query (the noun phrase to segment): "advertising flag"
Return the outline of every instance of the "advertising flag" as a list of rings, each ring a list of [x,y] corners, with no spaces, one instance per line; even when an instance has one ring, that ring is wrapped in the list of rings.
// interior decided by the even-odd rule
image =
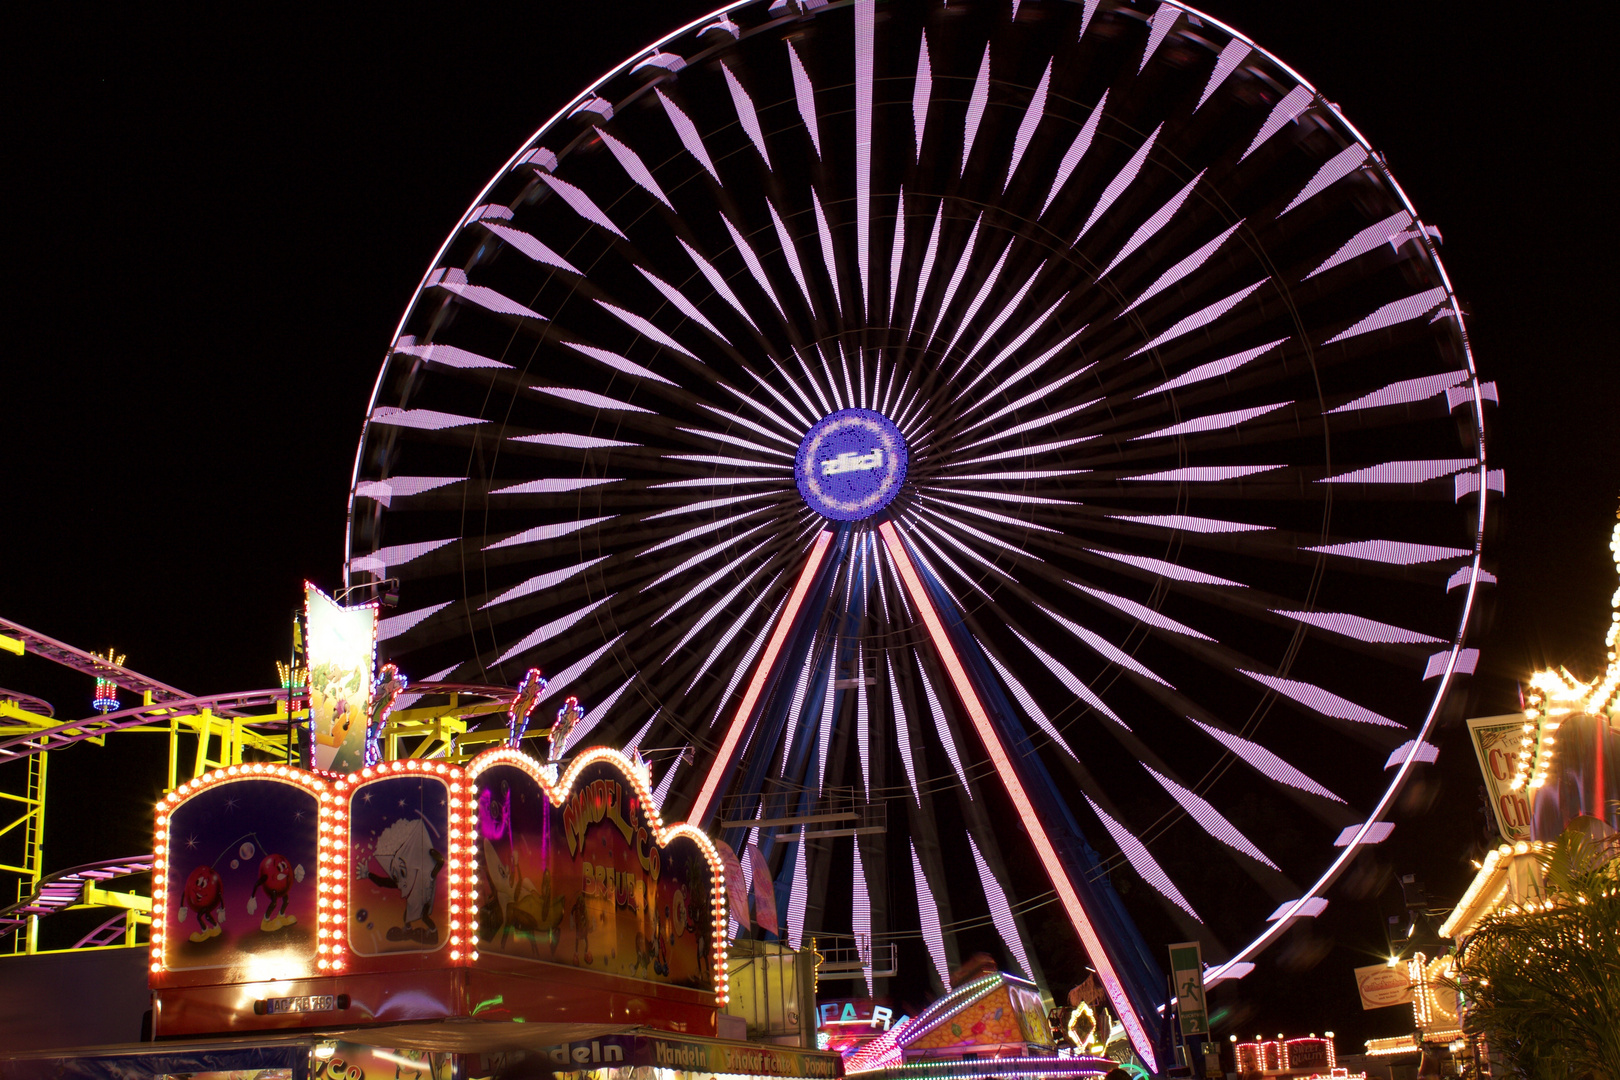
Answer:
[[[776,905],[774,883],[764,856],[757,846],[751,846],[748,850],[752,875],[755,923],[771,934],[780,934]]]
[[[364,766],[364,749],[374,666],[377,617],[376,605],[344,608],[306,581],[305,588],[306,649],[309,670],[310,714],[314,769],[354,773]]]
[[[743,876],[741,864],[735,852],[725,841],[716,839],[714,843],[723,865],[727,889],[727,896],[731,919],[745,930],[751,927],[748,898],[748,885]]]

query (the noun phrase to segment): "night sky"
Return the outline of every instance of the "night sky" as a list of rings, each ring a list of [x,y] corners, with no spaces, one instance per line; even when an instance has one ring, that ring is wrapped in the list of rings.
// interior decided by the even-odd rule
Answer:
[[[198,694],[272,686],[305,576],[330,589],[339,585],[347,488],[368,396],[397,321],[435,250],[491,174],[563,103],[626,55],[707,10],[681,2],[491,8],[408,6],[367,18],[312,8],[198,9],[188,16],[143,6],[104,9],[16,36],[6,152],[8,272],[0,463],[0,615],[87,649],[120,648],[133,668]],[[1538,665],[1564,663],[1584,678],[1597,672],[1614,578],[1607,543],[1620,491],[1620,358],[1602,327],[1616,312],[1612,57],[1613,13],[1480,4],[1257,5],[1222,1],[1203,5],[1285,60],[1337,104],[1379,151],[1424,218],[1444,231],[1442,258],[1471,315],[1468,326],[1481,375],[1500,384],[1489,453],[1508,485],[1486,552],[1501,580],[1470,640],[1484,652],[1465,715],[1517,709],[1516,681]],[[1401,910],[1394,875],[1415,874],[1444,907],[1466,886],[1480,841],[1476,766],[1461,727],[1440,733],[1441,757],[1409,790],[1393,838],[1357,864],[1322,919],[1292,931],[1249,978],[1212,994],[1221,1035],[1336,1030],[1347,1052],[1369,1036],[1410,1030],[1407,1010],[1359,1011],[1349,971],[1382,952],[1384,916]],[[159,735],[133,735],[52,755],[48,869],[148,849],[147,826],[166,747]],[[89,712],[90,680],[37,660],[0,654],[0,684],[51,700],[62,717]],[[3,790],[22,788],[16,765],[0,768]]]

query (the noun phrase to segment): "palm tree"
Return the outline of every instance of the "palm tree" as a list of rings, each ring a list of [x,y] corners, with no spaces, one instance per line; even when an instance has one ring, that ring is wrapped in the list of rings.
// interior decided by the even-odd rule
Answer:
[[[1466,1000],[1466,1031],[1483,1035],[1518,1076],[1542,1080],[1620,1080],[1620,858],[1620,835],[1597,836],[1603,825],[1585,817],[1534,856],[1541,862],[1546,890],[1544,901],[1492,912],[1460,947],[1450,983]]]

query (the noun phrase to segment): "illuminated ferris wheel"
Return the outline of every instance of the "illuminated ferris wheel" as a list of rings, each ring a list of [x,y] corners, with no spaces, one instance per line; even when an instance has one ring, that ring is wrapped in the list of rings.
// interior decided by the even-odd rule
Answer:
[[[657,782],[670,808],[764,854],[794,942],[819,931],[894,942],[943,981],[962,954],[989,941],[1007,964],[1038,978],[1043,949],[1082,947],[1142,1051],[1164,986],[1143,940],[1201,940],[1212,980],[1241,976],[1289,923],[1321,911],[1327,888],[1360,847],[1383,840],[1392,797],[1419,761],[1449,686],[1474,663],[1462,642],[1477,588],[1494,580],[1480,562],[1485,500],[1502,482],[1486,464],[1483,414],[1495,387],[1476,378],[1458,305],[1434,250],[1439,239],[1340,111],[1258,45],[1189,7],[1104,0],[931,4],[763,0],[727,7],[653,44],[576,97],[501,169],[449,237],[410,305],[381,372],[355,466],[347,565],[350,583],[396,579],[401,607],[381,624],[381,652],[415,678],[513,684],[533,665],[587,708],[571,739],[661,749]],[[805,828],[837,796],[885,809],[882,829]]]

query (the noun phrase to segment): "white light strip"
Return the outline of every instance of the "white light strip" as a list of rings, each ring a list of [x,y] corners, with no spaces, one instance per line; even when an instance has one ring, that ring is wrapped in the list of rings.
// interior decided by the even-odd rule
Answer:
[[[563,633],[599,607],[613,598],[612,594],[569,614],[562,616],[535,629],[497,658],[496,663],[503,664],[514,657]]]
[[[965,175],[965,168],[988,101],[990,65],[990,45],[987,44],[977,76],[969,97],[965,120],[963,148],[959,175]]]
[[[1054,61],[1049,60],[1048,64],[1016,133],[1011,156],[1003,188],[1005,192],[1043,116]]]
[[[1168,342],[1209,325],[1226,314],[1254,292],[1270,281],[1268,276],[1198,311],[1183,318],[1146,344],[1128,355],[1133,357]]]
[[[672,381],[629,359],[609,351],[564,340],[561,344],[596,360],[613,370],[639,378],[644,378],[672,386],[679,385]]]
[[[601,300],[596,300],[597,304],[643,335],[696,361],[698,357],[643,317]]]
[[[919,653],[918,658],[918,669],[925,697],[941,743],[965,793],[971,801],[973,794],[960,759],[946,718],[938,698],[927,675]]]
[[[947,991],[951,988],[950,973],[937,903],[920,863],[914,841],[908,841],[910,847],[922,934],[941,984]]]
[[[1354,722],[1386,727],[1403,728],[1401,724],[1311,683],[1239,669],[1238,673],[1253,679],[1275,692],[1324,716]]]
[[[711,322],[702,314],[700,310],[677,289],[642,267],[635,267],[648,282],[654,286],[664,297],[686,316],[699,324],[727,344],[731,344],[728,338]]]
[[[631,405],[625,402],[593,392],[566,387],[532,386],[531,390],[577,403],[584,406],[600,410],[633,412],[653,415],[653,410]]]
[[[1116,318],[1123,316],[1143,303],[1184,279],[1202,266],[1244,222],[1240,219],[1201,247],[1168,269],[1134,300],[1117,314]]]
[[[871,217],[871,169],[872,147],[875,10],[875,0],[856,0],[854,18],[855,28],[856,168],[857,264],[861,286],[862,313],[869,311],[869,272],[868,263]]]
[[[1043,326],[1067,296],[1060,298],[1054,305],[1033,322],[1029,328],[985,366],[953,400],[958,400],[1023,346],[1034,332]],[[1021,379],[1042,367],[1077,338],[1088,326],[1083,325],[1036,358],[1025,365],[986,394],[981,400],[993,398]]]
[[[760,435],[796,449],[796,443],[762,425],[741,416],[704,403],[698,403],[703,409]],[[761,412],[786,428],[792,430],[791,425],[761,408]],[[761,446],[756,448],[763,452],[782,453],[779,451],[773,451]],[[737,394],[740,399],[747,400],[743,395]],[[682,428],[678,430],[696,430]]]
[[[1250,841],[1206,800],[1144,762],[1143,766],[1209,835],[1230,847],[1260,862],[1274,870],[1281,870],[1257,846]]]
[[[782,253],[813,317],[816,311],[794,241],[773,205],[767,198],[766,203],[781,247]]]
[[[927,336],[931,338],[935,335],[968,269],[982,222],[982,211],[976,220],[954,271],[949,281],[942,300]]]
[[[743,532],[727,538],[721,542],[690,557],[641,588],[642,593],[656,588],[672,577],[684,572],[733,546],[769,523],[763,522]],[[689,592],[674,606],[655,619],[654,623],[660,622],[694,594]]]
[[[1315,94],[1309,86],[1299,85],[1278,101],[1249,146],[1239,158],[1240,162],[1244,160],[1262,144],[1305,111],[1313,101]]]
[[[1139,64],[1139,74],[1144,70],[1146,65],[1170,31],[1180,13],[1180,9],[1171,3],[1165,2],[1160,4],[1149,20],[1150,33],[1143,56]]]
[[[1089,229],[1113,204],[1137,177],[1163,126],[1162,122],[1148,137],[1137,151],[1105,189],[1089,217],[1076,237],[1075,244]]]
[[[582,217],[622,238],[626,236],[583,190],[546,172],[536,171],[538,178],[549,187],[568,205]]]
[[[758,119],[752,100],[728,66],[722,61],[720,66],[735,106],[739,123],[760,154],[768,170],[772,169],[770,160]]]
[[[906,209],[904,187],[900,185],[897,196],[894,235],[889,271],[890,301],[888,308],[888,320],[893,321],[904,248]]]
[[[1094,632],[1072,621],[1043,605],[1037,604],[1040,609],[1056,622],[1068,630],[1104,658],[1142,677],[1171,689],[1173,685],[1152,671],[1132,656]]]
[[[980,642],[980,650],[998,673],[1014,698],[1030,718],[1065,752],[1073,759],[1079,761],[1078,756],[1034,700],[1022,683],[1014,676]]]
[[[818,779],[817,794],[824,794],[832,726],[835,717],[837,662],[837,640],[829,643],[829,674],[826,682],[818,730]]]
[[[1018,630],[1012,629],[1014,634],[1071,693],[1102,714],[1128,731],[1133,729],[1113,710],[1073,672],[1065,665],[1025,637]]]
[[[1259,744],[1189,717],[1190,721],[1262,774],[1280,783],[1341,803],[1345,801],[1269,750]]]
[[[715,267],[682,239],[677,238],[691,259],[716,293],[724,299],[758,332],[759,328],[747,310]]]
[[[481,550],[486,551],[525,544],[541,542],[565,536],[607,521],[614,520],[617,515],[605,516],[578,520],[528,529],[507,538],[485,546]]]
[[[675,209],[638,154],[632,149],[598,126],[594,131],[606,146],[634,183],[641,187],[670,209]]]
[[[485,219],[478,222],[486,229],[535,262],[556,267],[583,277],[583,273],[548,246],[530,235],[515,228]]]
[[[804,125],[810,136],[817,158],[821,157],[814,88],[804,67],[791,41],[787,41],[790,66],[795,89],[796,102]]]
[[[730,624],[698,669],[685,691],[689,694],[696,683],[712,666],[720,654],[749,622],[753,614],[772,590],[768,588],[761,591],[740,617]],[[786,598],[778,603],[777,612]],[[773,612],[772,621],[776,618]],[[776,583],[773,579],[772,586]]]
[[[817,192],[812,185],[811,190],[813,206],[823,259],[832,287],[836,305],[839,313],[843,314],[843,304],[837,270],[837,262],[830,228]]]
[[[679,107],[664,94],[661,88],[654,87],[654,91],[664,108],[683,145],[713,178],[717,184],[722,183],[694,124]]]
[[[1196,112],[1238,67],[1244,62],[1252,51],[1252,46],[1240,39],[1232,38],[1222,50],[1219,56],[1198,102],[1193,111]]]
[[[907,719],[895,674],[891,656],[886,651],[885,660],[888,670],[895,729],[903,766],[916,804],[920,808],[920,791],[918,785]]]
[[[1091,144],[1101,118],[1108,94],[1106,89],[1061,160],[1048,195],[1038,216],[1043,216],[1063,186],[1071,176]]]
[[[1205,641],[1216,641],[1210,637],[1131,599],[1080,584],[1074,581],[1068,583],[1100,601],[1131,617],[1155,627]]]
[[[908,335],[912,332],[921,309],[924,293],[936,259],[942,228],[943,198],[936,209],[936,216],[920,270],[915,294],[913,307],[908,325]]]
[[[493,606],[526,596],[550,588],[574,577],[609,557],[603,556],[574,565],[534,576],[522,583],[507,590],[491,600],[481,605],[479,610],[485,610]]]
[[[925,30],[921,35],[917,73],[914,85],[913,100],[913,115],[916,151],[916,160],[920,162],[920,154],[928,108],[931,95],[932,79],[927,37]]]
[[[1359,142],[1354,142],[1321,166],[1313,177],[1278,216],[1288,212],[1341,179],[1365,165],[1369,157],[1368,149]]]
[[[991,915],[992,921],[1014,960],[1018,965],[1020,974],[1027,978],[1033,978],[1033,970],[1018,931],[1006,893],[991,871],[983,857],[971,833],[967,833],[967,838]]]
[[[1189,583],[1246,588],[1242,583],[1180,566],[1160,559],[1094,549],[1087,549],[1093,554],[1128,564],[1158,575]]]
[[[768,279],[763,266],[751,246],[725,214],[721,212],[720,217],[729,232],[740,255],[751,274],[784,320],[787,318],[785,311]]]
[[[987,298],[990,292],[999,281],[1000,274],[1008,258],[1013,241],[1011,239],[960,320],[956,330],[945,349],[946,354],[953,350]],[[1000,325],[996,324],[987,329],[978,346],[963,357],[964,365],[984,342]],[[1013,303],[1021,299],[1023,294],[1033,282],[1033,275]],[[1004,315],[1011,313],[1009,308]]]
[[[1117,821],[1100,808],[1089,796],[1084,796],[1128,861],[1142,879],[1199,923],[1203,921],[1154,858],[1142,842]]]
[[[785,776],[792,750],[795,735],[805,699],[810,678],[815,668],[817,636],[814,632],[805,655],[804,664],[789,705],[783,739],[783,749],[779,775]]]
[[[1173,378],[1137,395],[1138,398],[1188,385],[1229,373],[1289,340],[1285,337],[1223,358],[1200,365],[1179,376]]]
[[[1207,170],[1202,170],[1142,224],[1099,275],[1098,280],[1106,276],[1116,267],[1161,230],[1177,213]]]
[[[1023,457],[1033,457],[1041,454],[1058,450],[1097,438],[1096,434],[1076,438],[1056,441],[1027,447],[1020,447],[983,456],[964,460],[958,463],[963,466]]]

